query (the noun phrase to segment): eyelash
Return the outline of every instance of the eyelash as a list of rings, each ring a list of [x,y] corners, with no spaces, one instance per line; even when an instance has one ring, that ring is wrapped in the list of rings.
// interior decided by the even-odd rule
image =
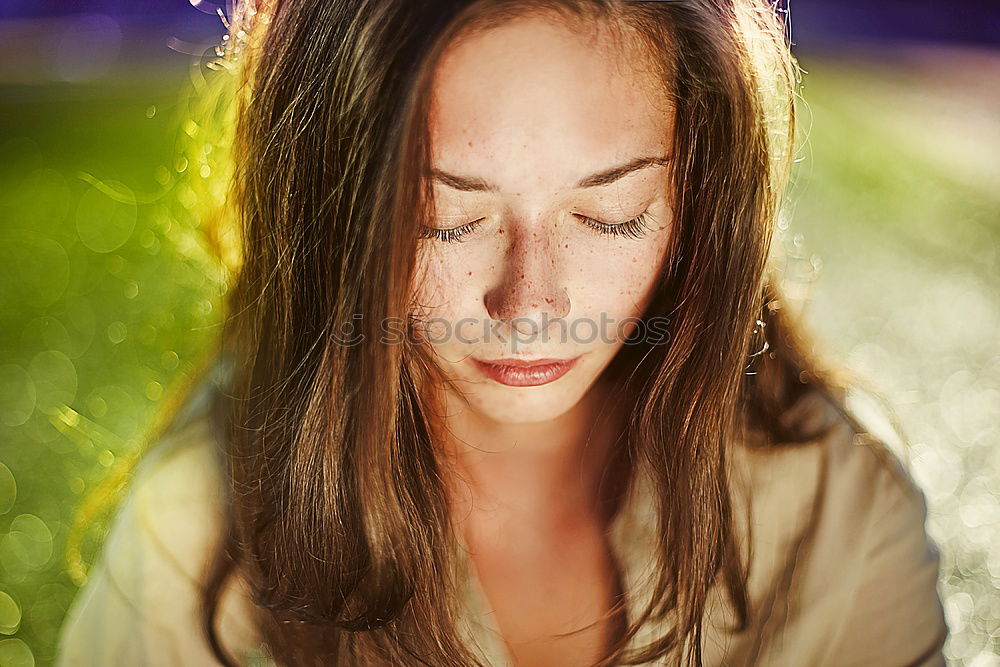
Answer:
[[[644,213],[623,223],[613,224],[604,223],[582,215],[576,214],[585,224],[601,234],[608,235],[614,237],[626,237],[634,239],[642,238],[649,229],[646,213]]]
[[[458,227],[449,229],[439,229],[425,226],[420,236],[422,238],[434,238],[447,243],[460,242],[463,237],[481,222],[485,218],[481,218]]]
[[[642,238],[649,230],[646,212],[623,223],[609,224],[578,214],[573,214],[586,225],[600,234],[613,237],[626,237],[634,239]],[[447,243],[461,242],[463,237],[474,229],[483,219],[479,219],[455,228],[447,229],[440,229],[425,227],[420,238],[434,238]]]

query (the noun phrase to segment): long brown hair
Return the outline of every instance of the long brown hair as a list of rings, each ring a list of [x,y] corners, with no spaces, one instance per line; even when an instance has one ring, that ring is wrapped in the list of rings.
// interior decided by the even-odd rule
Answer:
[[[432,412],[419,388],[434,378],[424,351],[408,337],[386,343],[381,322],[407,322],[419,222],[428,209],[426,120],[429,76],[441,51],[455,36],[531,11],[556,11],[567,17],[601,20],[640,40],[659,70],[675,111],[674,232],[656,292],[645,316],[670,318],[670,343],[625,345],[605,372],[633,409],[621,442],[629,463],[655,481],[660,541],[656,594],[601,665],[641,663],[682,651],[676,661],[701,665],[702,619],[709,587],[721,579],[736,612],[736,630],[746,628],[753,613],[746,591],[747,558],[736,546],[727,472],[728,450],[738,440],[769,447],[810,441],[818,435],[782,418],[809,391],[842,404],[841,383],[810,354],[813,345],[777,290],[771,244],[794,156],[797,67],[789,51],[780,14],[765,0],[618,1],[614,0],[274,0],[238,6],[225,54],[232,73],[232,188],[226,205],[239,240],[221,347],[235,374],[213,411],[227,457],[230,498],[226,534],[204,584],[204,630],[221,663],[233,665],[214,628],[220,593],[229,577],[244,576],[254,596],[262,638],[278,664],[423,665],[464,667],[478,663],[456,630],[458,571]],[[632,653],[626,646],[642,625],[660,622],[660,638]]]

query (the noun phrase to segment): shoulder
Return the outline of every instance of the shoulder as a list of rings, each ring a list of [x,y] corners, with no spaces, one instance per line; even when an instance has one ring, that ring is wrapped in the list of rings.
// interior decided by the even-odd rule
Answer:
[[[164,436],[138,463],[103,546],[102,552],[69,610],[60,635],[58,664],[102,664],[127,658],[135,664],[214,664],[201,627],[201,586],[203,573],[222,536],[225,498],[224,475],[220,457],[207,417],[201,415]],[[218,626],[226,647],[253,645],[257,633],[251,623],[249,597],[239,579],[232,579],[222,598]]]
[[[770,631],[782,634],[781,649],[787,656],[812,656],[812,664],[940,664],[940,651],[947,633],[937,586],[940,559],[937,546],[925,531],[927,506],[924,494],[890,446],[823,396],[811,395],[803,413],[823,422],[822,436],[801,445],[778,445],[761,449],[738,448],[735,456],[742,499],[733,504],[746,510],[755,565],[751,565],[751,593],[769,613]]]
[[[787,508],[779,513],[786,521],[799,513],[805,521],[801,526],[822,529],[840,527],[861,538],[858,529],[891,515],[903,519],[899,512],[907,512],[905,517],[923,524],[927,508],[923,492],[897,454],[885,441],[872,433],[843,407],[818,394],[809,394],[795,408],[821,434],[805,443],[781,443],[760,447],[737,446],[733,451],[735,482],[743,489],[742,498],[750,503],[779,503]],[[816,520],[829,521],[821,526]]]
[[[192,577],[197,577],[202,565],[200,557],[206,546],[215,540],[221,527],[224,492],[222,469],[218,453],[206,419],[200,418],[189,423],[179,430],[167,436],[147,453],[136,467],[122,511],[131,514],[130,518],[149,540],[159,545],[167,556],[189,555],[176,562],[177,569]]]

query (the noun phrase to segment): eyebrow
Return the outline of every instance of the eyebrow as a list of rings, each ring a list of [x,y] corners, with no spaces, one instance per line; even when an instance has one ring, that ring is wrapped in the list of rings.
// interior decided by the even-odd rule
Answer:
[[[617,166],[590,175],[577,182],[575,189],[588,188],[609,185],[629,174],[639,170],[655,166],[663,166],[672,163],[672,156],[652,156],[648,157],[639,157]],[[480,178],[463,176],[452,174],[433,168],[430,173],[432,178],[454,189],[467,192],[498,192],[500,188]]]

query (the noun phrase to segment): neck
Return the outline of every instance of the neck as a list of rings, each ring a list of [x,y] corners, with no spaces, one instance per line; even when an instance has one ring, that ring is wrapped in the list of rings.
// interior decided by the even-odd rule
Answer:
[[[615,460],[615,447],[624,446],[624,441],[616,441],[622,424],[620,409],[609,406],[604,388],[596,383],[579,403],[566,413],[550,421],[524,424],[500,423],[459,407],[447,420],[445,426],[446,471],[455,519],[472,539],[500,541],[510,538],[511,533],[551,534],[607,520],[606,498],[615,496],[617,476],[608,474],[610,464]]]

